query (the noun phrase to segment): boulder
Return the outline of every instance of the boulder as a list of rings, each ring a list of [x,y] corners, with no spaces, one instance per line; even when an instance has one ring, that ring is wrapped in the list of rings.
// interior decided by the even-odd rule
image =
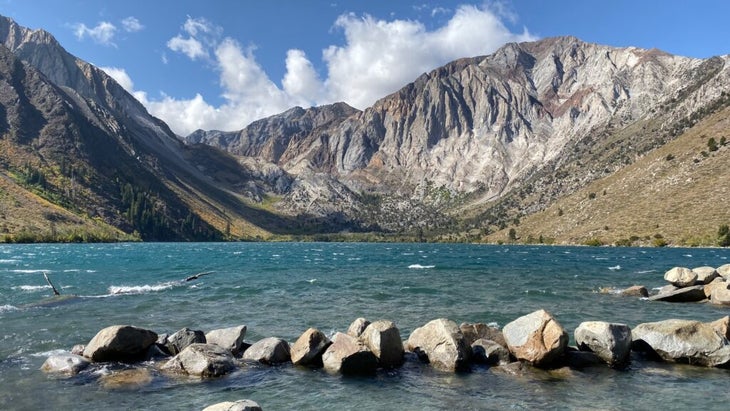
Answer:
[[[566,365],[571,369],[579,369],[601,365],[605,364],[605,361],[601,359],[598,355],[590,351],[582,351],[574,347],[569,347],[566,351],[565,360]]]
[[[348,375],[363,374],[374,374],[378,366],[378,359],[359,339],[348,334],[338,332],[332,339],[332,344],[327,348],[322,357],[323,365],[325,370],[331,373],[340,373]]]
[[[723,277],[726,281],[730,281],[730,264],[724,264],[716,269],[719,275]]]
[[[481,364],[494,365],[502,365],[511,362],[509,350],[502,345],[492,340],[483,338],[479,338],[471,344],[472,352],[471,358],[473,362]]]
[[[628,296],[643,297],[645,298],[649,296],[648,290],[645,286],[639,285],[635,285],[619,291],[619,295]]]
[[[206,377],[215,377],[227,374],[235,368],[234,358],[229,350],[213,344],[193,343],[167,362],[162,368],[163,370],[197,376]]]
[[[569,338],[567,333],[561,325],[545,310],[539,310],[521,317],[504,326],[502,331],[510,353],[519,360],[525,361],[537,367],[548,367],[553,365],[564,356]]]
[[[98,332],[86,346],[83,352],[84,357],[91,359],[94,362],[117,361],[126,362],[142,360],[146,355],[149,348],[157,340],[157,334],[152,331],[128,325],[116,325],[105,328]]]
[[[83,356],[83,352],[85,348],[85,345],[81,344],[77,344],[73,346],[70,352],[75,355],[82,356]]]
[[[240,325],[238,326],[212,330],[205,334],[205,339],[207,343],[218,345],[231,351],[231,352],[235,357],[243,352],[244,345],[243,341],[245,337],[247,329],[247,325]]]
[[[151,383],[153,379],[151,371],[146,368],[133,368],[113,372],[100,377],[99,381],[102,386],[107,389],[137,389],[145,386]]]
[[[293,364],[297,365],[318,367],[322,366],[322,356],[324,352],[329,346],[331,342],[325,334],[314,328],[308,328],[297,340],[291,347],[291,360]]]
[[[360,337],[361,341],[369,348],[378,359],[380,366],[386,368],[400,367],[404,361],[404,348],[400,333],[393,321],[381,320],[369,324]]]
[[[664,286],[660,288],[659,287],[657,294],[667,294],[676,291],[680,289],[680,287],[677,287],[671,284],[668,284]]]
[[[673,285],[681,288],[695,285],[698,276],[695,272],[688,268],[684,267],[674,267],[665,273],[664,279]]]
[[[280,338],[274,337],[269,337],[258,341],[250,346],[244,353],[242,358],[245,360],[256,361],[265,364],[271,365],[288,362],[291,360],[290,349],[289,343]]]
[[[350,336],[358,338],[364,331],[371,322],[361,317],[353,321],[348,328],[347,333]]]
[[[674,291],[666,293],[661,293],[647,298],[651,301],[681,302],[694,302],[701,301],[706,299],[704,288],[704,285],[699,285],[695,286],[687,287],[677,289]]]
[[[703,287],[706,298],[711,298],[712,292],[716,289],[727,289],[730,285],[730,283],[726,282],[722,277],[717,277],[711,282]]]
[[[41,367],[41,370],[46,373],[57,374],[61,374],[71,376],[77,374],[89,366],[90,362],[84,357],[74,354],[67,354],[55,354],[48,357]]]
[[[472,345],[477,339],[485,339],[493,341],[505,347],[507,346],[501,331],[497,328],[484,323],[462,323],[459,327],[468,345]]]
[[[232,402],[230,401],[214,404],[203,409],[203,411],[263,411],[259,404],[251,400],[245,399]]]
[[[722,336],[730,340],[730,316],[725,316],[708,324],[712,327]]]
[[[696,267],[691,270],[697,274],[697,278],[695,284],[708,284],[716,278],[720,277],[720,276],[714,267],[704,266],[700,267]]]
[[[469,369],[469,364],[471,349],[456,323],[450,320],[441,318],[433,320],[421,327],[414,330],[409,337],[406,344],[408,350],[416,353],[421,360],[429,363],[435,368],[444,371],[464,371]]]
[[[193,330],[186,327],[176,332],[168,337],[164,345],[171,355],[175,355],[179,353],[189,345],[195,343],[206,343],[207,341],[204,332],[199,330]]]
[[[639,352],[644,352],[667,361],[712,367],[717,366],[727,366],[730,362],[730,344],[725,336],[721,335],[712,325],[690,320],[672,319],[657,322],[640,324],[632,330],[632,349]]]
[[[589,351],[594,353],[602,360],[613,367],[622,367],[629,363],[631,346],[632,341],[630,328],[624,324],[611,323],[599,321],[582,322],[575,330],[574,334],[576,343],[580,351]]]
[[[730,306],[730,290],[726,287],[720,287],[713,289],[712,293],[710,297],[710,303],[717,305]]]

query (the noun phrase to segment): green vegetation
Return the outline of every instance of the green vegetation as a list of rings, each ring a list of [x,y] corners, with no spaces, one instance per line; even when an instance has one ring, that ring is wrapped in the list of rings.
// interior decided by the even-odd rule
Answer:
[[[719,227],[718,232],[718,245],[722,247],[730,247],[730,227],[726,224],[724,224]]]

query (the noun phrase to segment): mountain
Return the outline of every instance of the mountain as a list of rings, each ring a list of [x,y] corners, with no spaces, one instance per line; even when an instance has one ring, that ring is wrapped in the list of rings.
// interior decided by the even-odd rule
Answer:
[[[290,239],[305,235],[320,239],[345,238],[494,241],[618,242],[635,237],[644,238],[675,216],[691,221],[692,229],[663,230],[663,238],[674,244],[711,242],[717,225],[730,223],[730,214],[722,207],[712,212],[650,213],[634,220],[631,230],[618,229],[628,217],[641,215],[636,208],[649,207],[646,201],[634,201],[624,195],[639,187],[650,187],[666,209],[690,210],[686,200],[700,194],[715,201],[713,188],[723,191],[729,173],[722,166],[727,150],[722,119],[730,102],[728,56],[698,59],[675,56],[656,50],[600,46],[567,36],[505,46],[491,55],[460,59],[425,74],[363,111],[341,103],[309,108],[296,107],[233,132],[198,130],[182,140],[101,70],[69,54],[47,31],[25,29],[6,17],[0,20],[0,233],[0,241],[43,240],[57,241],[138,239],[153,240]],[[693,184],[653,184],[660,163],[662,181],[689,181]],[[609,228],[610,236],[595,230],[594,224]],[[618,176],[631,183],[611,185]],[[592,196],[590,203],[583,201],[587,189]]]
[[[727,103],[725,97],[730,87],[727,55],[704,60],[675,56],[656,50],[611,47],[585,43],[573,37],[558,37],[527,43],[505,45],[492,55],[458,60],[424,75],[363,111],[343,110],[341,106],[298,109],[257,122],[239,132],[196,132],[187,141],[203,142],[240,155],[263,159],[296,176],[322,174],[341,184],[339,190],[358,194],[360,202],[341,202],[344,211],[388,231],[429,231],[433,234],[472,233],[471,240],[500,229],[524,216],[537,212],[595,180],[608,176],[670,141]],[[283,198],[282,207],[297,208],[296,200]],[[320,116],[329,120],[319,122],[298,120]]]

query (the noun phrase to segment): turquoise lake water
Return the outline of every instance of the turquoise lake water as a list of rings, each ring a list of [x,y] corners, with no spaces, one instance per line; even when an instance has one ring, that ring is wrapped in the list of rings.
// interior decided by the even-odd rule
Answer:
[[[140,409],[198,410],[217,402],[248,398],[257,401],[265,410],[304,409],[414,410],[463,409],[485,410],[584,409],[623,410],[646,409],[727,409],[730,370],[636,361],[624,372],[601,367],[558,373],[536,371],[514,376],[489,367],[475,367],[467,374],[442,373],[410,360],[401,369],[380,372],[374,377],[348,378],[286,365],[274,367],[250,366],[214,380],[175,378],[153,371],[153,382],[136,389],[107,389],[97,381],[103,370],[96,367],[68,380],[50,377],[38,370],[49,354],[70,350],[74,344],[85,344],[102,328],[116,324],[130,324],[168,334],[184,327],[205,330],[247,324],[247,342],[274,335],[292,342],[310,326],[329,334],[345,330],[356,317],[393,320],[406,340],[411,331],[433,319],[445,317],[457,322],[484,322],[502,325],[540,308],[550,311],[570,334],[581,321],[598,320],[627,323],[631,328],[642,322],[679,318],[711,321],[730,314],[730,309],[706,304],[675,304],[597,293],[599,287],[626,287],[640,283],[651,289],[664,286],[663,273],[674,266],[719,266],[730,262],[730,249],[546,247],[427,244],[253,243],[56,245],[0,245],[0,410]],[[42,277],[44,270],[63,294],[79,296],[59,304],[41,305],[53,293]],[[213,273],[190,282],[180,281],[191,275],[209,271]]]

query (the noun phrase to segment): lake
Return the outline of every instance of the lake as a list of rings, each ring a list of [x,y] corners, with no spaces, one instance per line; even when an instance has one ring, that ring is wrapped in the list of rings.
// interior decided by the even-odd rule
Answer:
[[[126,243],[118,244],[0,245],[0,410],[133,409],[195,410],[219,402],[250,398],[267,410],[296,409],[340,410],[509,409],[630,409],[685,408],[726,409],[730,370],[636,361],[624,372],[601,367],[558,373],[537,371],[518,376],[481,366],[462,374],[443,373],[411,360],[400,369],[380,372],[375,376],[350,378],[291,366],[248,366],[219,379],[203,380],[173,377],[154,371],[151,383],[136,389],[106,389],[97,378],[106,371],[95,366],[72,378],[54,378],[38,370],[49,354],[70,350],[74,344],[85,344],[102,328],[117,324],[129,324],[168,334],[185,327],[205,331],[242,324],[248,325],[247,342],[275,335],[293,342],[310,326],[329,334],[345,330],[356,317],[394,320],[404,340],[414,329],[443,316],[457,322],[482,322],[502,325],[540,308],[551,312],[570,334],[582,321],[597,320],[625,323],[634,328],[638,323],[678,318],[712,321],[729,314],[730,308],[701,304],[676,304],[598,293],[600,287],[624,288],[639,283],[650,289],[664,286],[663,273],[674,266],[719,266],[730,262],[730,249],[631,248],[475,245],[456,244],[258,243]],[[62,294],[78,296],[52,305],[43,304],[53,293],[41,274],[45,271]],[[212,273],[186,283],[184,278],[200,272]]]

